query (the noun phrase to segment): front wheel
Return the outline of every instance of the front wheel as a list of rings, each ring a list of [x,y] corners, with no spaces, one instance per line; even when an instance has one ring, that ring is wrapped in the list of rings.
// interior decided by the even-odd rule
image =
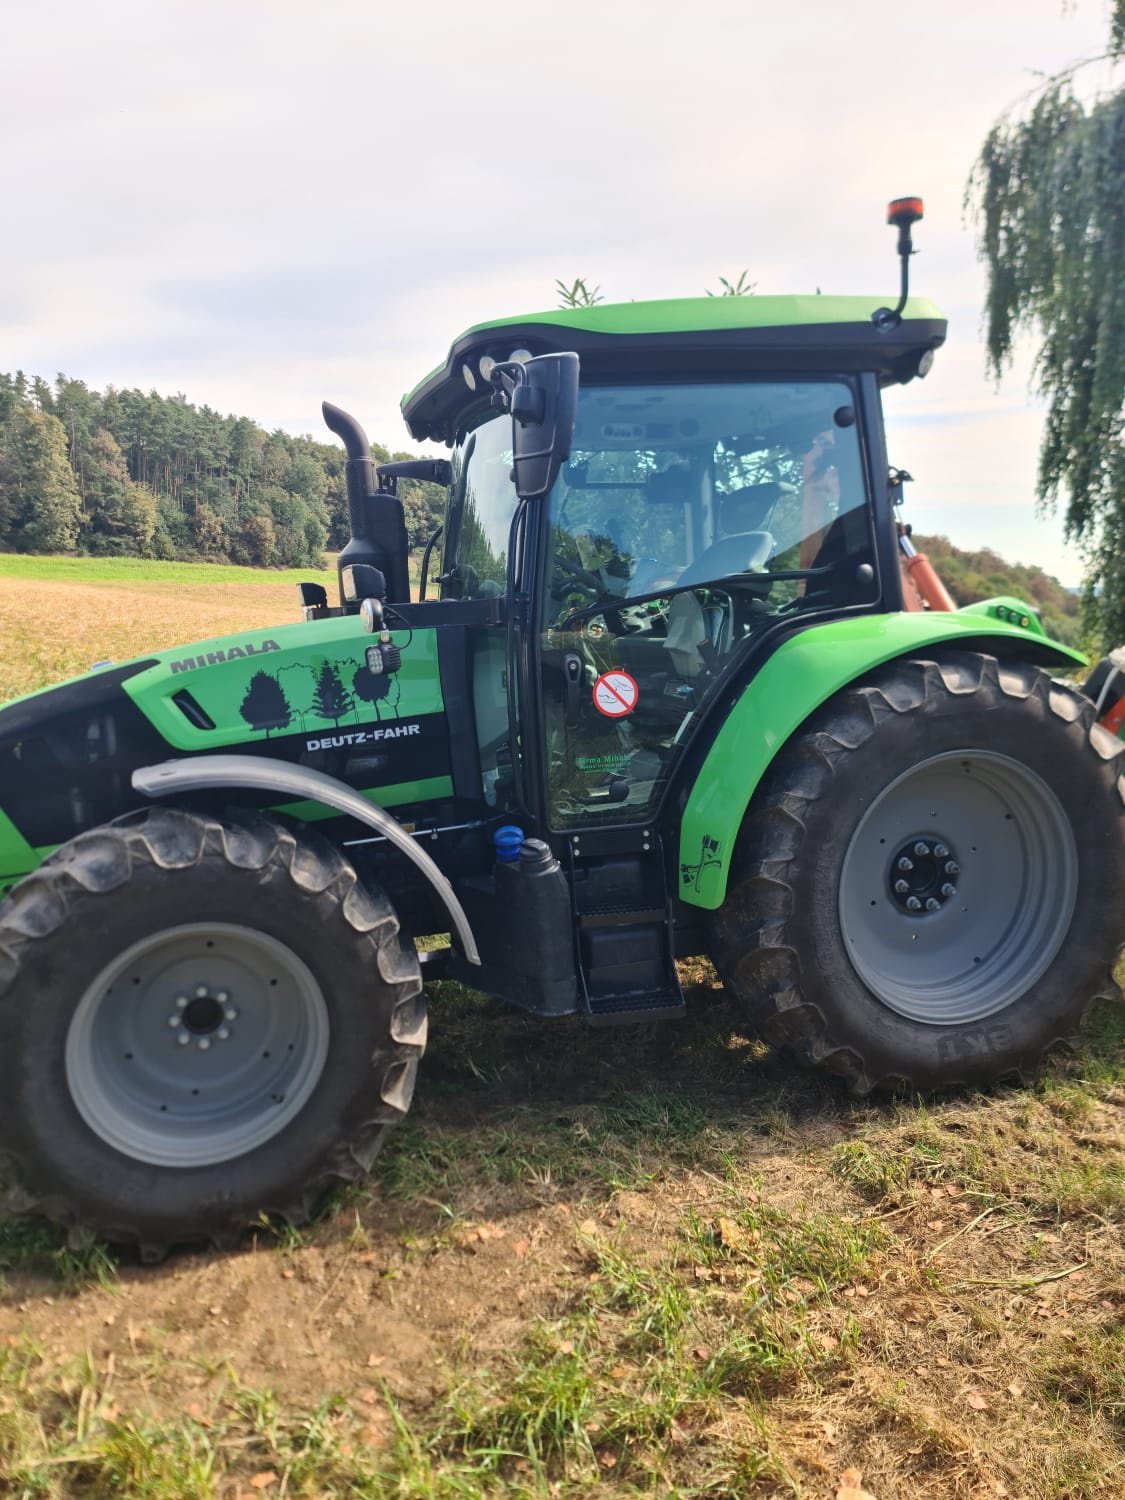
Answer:
[[[1030,1074],[1053,1044],[1070,1038],[1092,996],[1106,988],[1115,950],[1125,935],[1125,822],[1121,746],[1095,726],[1089,703],[1033,666],[958,652],[933,661],[897,661],[830,701],[785,748],[754,799],[740,835],[726,901],[712,923],[713,952],[719,972],[763,1035],[793,1051],[802,1061],[843,1075],[861,1094],[879,1086],[924,1090]]]
[[[408,1108],[427,1026],[417,959],[398,941],[398,924],[386,899],[359,886],[354,870],[331,846],[261,817],[232,825],[174,810],[154,809],[82,835],[58,851],[0,907],[0,1148],[10,1161],[22,1206],[120,1242],[135,1242],[150,1260],[180,1241],[228,1243],[265,1212],[298,1222],[309,1215],[329,1183],[354,1178],[370,1163],[386,1131]]]

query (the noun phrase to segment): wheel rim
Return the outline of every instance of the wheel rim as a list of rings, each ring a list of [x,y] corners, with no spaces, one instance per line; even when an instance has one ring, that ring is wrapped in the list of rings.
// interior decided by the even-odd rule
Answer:
[[[927,759],[900,776],[875,799],[850,839],[841,871],[839,914],[843,938],[854,968],[867,987],[893,1011],[909,1019],[942,1027],[976,1022],[1005,1008],[1035,983],[1056,956],[1069,928],[1077,896],[1078,860],[1073,832],[1057,796],[1033,770],[1007,756],[974,750],[949,752]]]
[[[211,1165],[242,1156],[269,1141],[301,1111],[323,1073],[330,1027],[321,989],[304,962],[283,943],[264,933],[235,924],[180,925],[141,939],[104,967],[83,993],[70,1024],[66,1046],[66,1073],[71,1096],[86,1124],[105,1142],[129,1157],[152,1164],[185,1168]]]

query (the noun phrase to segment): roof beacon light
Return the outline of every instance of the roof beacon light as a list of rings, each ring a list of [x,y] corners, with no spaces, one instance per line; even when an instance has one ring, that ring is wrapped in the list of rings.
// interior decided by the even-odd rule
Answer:
[[[872,321],[879,330],[886,332],[898,326],[908,298],[909,280],[909,260],[913,252],[911,226],[923,218],[923,200],[919,197],[904,197],[890,201],[887,210],[887,223],[898,228],[897,252],[901,261],[901,287],[899,301],[894,309],[879,308],[872,315]]]

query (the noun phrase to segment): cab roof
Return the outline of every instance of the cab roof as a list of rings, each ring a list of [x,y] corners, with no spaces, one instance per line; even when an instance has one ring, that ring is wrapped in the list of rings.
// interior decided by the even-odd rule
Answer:
[[[489,391],[478,369],[483,355],[502,361],[521,348],[533,355],[571,350],[580,354],[583,380],[713,374],[874,373],[883,386],[914,378],[921,356],[944,343],[947,322],[928,299],[910,298],[899,323],[885,332],[876,327],[871,316],[888,298],[809,295],[751,296],[633,302],[549,311],[494,320],[471,327],[454,340],[445,363],[430,373],[402,401],[403,415],[413,438],[452,441],[461,417]],[[465,371],[476,381],[470,388]]]

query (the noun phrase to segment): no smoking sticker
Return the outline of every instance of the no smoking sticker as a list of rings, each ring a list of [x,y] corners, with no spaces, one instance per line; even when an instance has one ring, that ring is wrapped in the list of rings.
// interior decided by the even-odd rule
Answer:
[[[606,717],[619,718],[632,712],[636,705],[639,692],[637,683],[627,672],[615,670],[600,675],[593,687],[593,702],[596,709]]]

